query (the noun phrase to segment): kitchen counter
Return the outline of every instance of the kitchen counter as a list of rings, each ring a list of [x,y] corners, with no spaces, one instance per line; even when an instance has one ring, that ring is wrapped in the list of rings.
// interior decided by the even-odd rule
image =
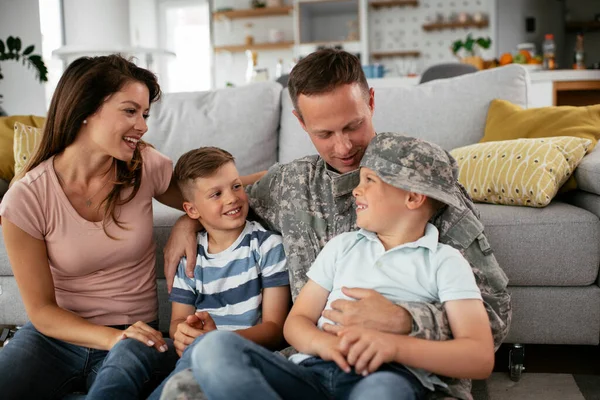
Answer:
[[[600,70],[554,70],[550,71],[540,70],[534,70],[532,66],[523,66],[528,69],[531,82],[531,92],[529,98],[529,107],[543,107],[557,105],[572,105],[579,106],[600,103]],[[388,87],[409,86],[419,85],[420,76],[413,77],[393,77],[368,79],[369,86],[375,89]]]
[[[581,81],[600,80],[600,70],[567,70],[558,70],[546,71],[542,70],[534,71],[530,71],[531,82],[552,81]]]

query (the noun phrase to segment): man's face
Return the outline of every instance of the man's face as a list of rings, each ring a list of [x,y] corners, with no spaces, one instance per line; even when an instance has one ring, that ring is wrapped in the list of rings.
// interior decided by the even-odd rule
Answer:
[[[358,169],[362,158],[369,143],[375,134],[372,124],[372,117],[374,109],[374,90],[370,89],[368,102],[363,92],[358,84],[346,84],[338,87],[330,92],[311,96],[299,95],[297,104],[302,116],[293,111],[303,128],[309,135],[317,151],[327,164],[340,173],[345,173]]]

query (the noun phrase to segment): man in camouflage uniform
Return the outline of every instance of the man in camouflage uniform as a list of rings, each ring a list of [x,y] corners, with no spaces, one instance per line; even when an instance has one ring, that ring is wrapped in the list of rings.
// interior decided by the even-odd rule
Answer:
[[[374,109],[374,90],[369,89],[359,59],[345,52],[331,49],[316,52],[301,60],[292,71],[288,85],[296,116],[303,128],[309,135],[319,154],[302,158],[287,164],[276,164],[257,182],[247,188],[251,207],[270,229],[282,233],[287,259],[293,299],[307,281],[306,273],[325,244],[336,235],[357,229],[355,207],[352,191],[359,183],[359,165],[369,142],[376,134],[371,122]],[[507,335],[511,317],[510,298],[506,290],[508,279],[497,263],[483,229],[479,216],[464,188],[457,181],[456,194],[461,199],[462,207],[449,207],[432,219],[440,234],[439,241],[459,249],[471,264],[489,316],[496,349]],[[447,317],[441,304],[410,303],[393,304],[374,291],[351,289],[345,293],[358,301],[338,301],[323,315],[342,326],[358,324],[369,328],[433,340],[446,340],[452,337]],[[448,396],[461,399],[470,399],[470,380],[443,379],[450,386],[447,391],[435,393],[435,397],[443,398]],[[195,245],[190,231],[198,228],[191,223],[182,219],[176,231],[185,233],[169,241],[177,246],[187,239],[186,254],[193,257]],[[162,398],[187,398],[176,385],[166,385]],[[166,260],[166,266],[175,268],[182,251],[167,248],[165,253],[174,255]],[[339,327],[330,325],[325,330],[335,333]],[[410,158],[419,157],[411,153]]]

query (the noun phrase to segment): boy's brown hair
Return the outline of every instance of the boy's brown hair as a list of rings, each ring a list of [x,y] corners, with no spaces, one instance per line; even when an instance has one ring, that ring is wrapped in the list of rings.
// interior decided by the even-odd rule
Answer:
[[[370,96],[369,88],[360,60],[355,56],[345,51],[330,48],[326,48],[312,53],[306,57],[300,60],[292,70],[288,82],[288,89],[294,108],[299,115],[302,116],[301,112],[298,106],[298,98],[301,94],[308,96],[327,93],[332,91],[342,85],[358,83],[368,104]]]
[[[181,156],[177,162],[174,171],[174,176],[185,200],[190,201],[193,197],[193,181],[198,178],[209,177],[213,175],[219,168],[228,163],[235,161],[234,157],[228,152],[222,149],[215,147],[202,147],[189,151]]]

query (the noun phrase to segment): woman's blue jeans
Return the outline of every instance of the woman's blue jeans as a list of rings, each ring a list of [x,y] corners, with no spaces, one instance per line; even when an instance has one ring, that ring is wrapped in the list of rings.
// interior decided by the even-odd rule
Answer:
[[[43,335],[30,322],[23,326],[0,352],[0,396],[5,399],[59,399],[76,390],[88,391],[87,399],[137,399],[148,394],[174,368],[177,358],[172,342],[167,340],[169,351],[162,353],[133,339],[126,339],[119,342],[109,351],[98,350],[75,345]]]
[[[231,332],[214,331],[209,333],[195,345],[191,355],[193,374],[203,391],[210,400],[238,400],[257,399],[266,400],[277,399],[296,400],[340,399],[415,400],[424,398],[428,392],[412,374],[400,365],[385,365],[376,372],[364,377],[353,372],[346,374],[334,363],[315,357],[306,360],[299,365],[294,364],[281,355],[270,351]]]

